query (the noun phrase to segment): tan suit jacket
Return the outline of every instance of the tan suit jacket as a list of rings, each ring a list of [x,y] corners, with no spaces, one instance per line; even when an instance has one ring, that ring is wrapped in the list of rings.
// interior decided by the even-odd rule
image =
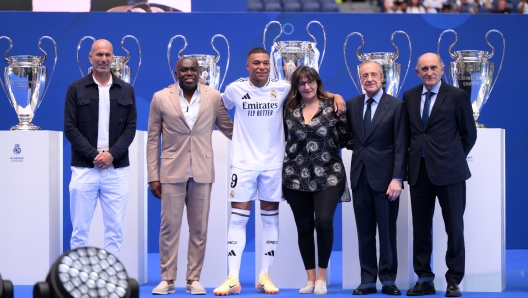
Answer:
[[[224,135],[231,139],[233,128],[233,124],[223,104],[220,93],[216,90],[205,85],[200,85],[200,102],[197,116],[192,129],[190,129],[183,113],[180,101],[180,88],[178,84],[170,88],[167,88],[155,93],[151,103],[148,127],[147,156],[148,182],[159,181],[163,186],[163,194],[161,202],[160,253],[160,264],[162,280],[175,280],[177,273],[177,259],[182,218],[184,213],[184,206],[187,206],[187,217],[189,228],[188,259],[186,280],[199,280],[204,261],[207,237],[208,216],[210,208],[210,197],[212,184],[215,180],[212,141],[212,134],[215,124]],[[192,162],[193,180],[189,177]],[[160,137],[162,150],[160,155]]]
[[[200,84],[200,104],[198,114],[192,130],[188,126],[180,104],[180,89],[178,84],[170,88],[166,88],[154,94],[151,104],[148,127],[147,160],[148,182],[157,181],[164,183],[182,183],[188,181],[192,162],[193,179],[198,183],[213,183],[215,179],[214,174],[214,169],[212,141],[212,132],[215,125],[227,138],[232,139],[233,124],[224,106],[219,92],[213,88]],[[162,140],[161,159],[160,156],[160,136]]]

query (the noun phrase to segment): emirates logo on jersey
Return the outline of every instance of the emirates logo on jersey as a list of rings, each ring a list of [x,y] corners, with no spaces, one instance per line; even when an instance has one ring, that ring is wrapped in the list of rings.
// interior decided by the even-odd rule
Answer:
[[[270,92],[270,99],[274,101],[275,101],[279,100],[277,99],[278,95],[275,89],[272,89]]]

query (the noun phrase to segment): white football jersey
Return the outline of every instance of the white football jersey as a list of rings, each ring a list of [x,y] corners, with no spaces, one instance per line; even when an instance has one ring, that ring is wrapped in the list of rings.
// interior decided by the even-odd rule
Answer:
[[[291,86],[289,82],[270,78],[265,86],[259,88],[250,83],[249,78],[240,78],[226,87],[225,91],[222,96],[226,109],[236,107],[232,143],[232,165],[241,169],[254,170],[268,170],[281,168],[283,163],[285,145],[283,123],[283,105]]]

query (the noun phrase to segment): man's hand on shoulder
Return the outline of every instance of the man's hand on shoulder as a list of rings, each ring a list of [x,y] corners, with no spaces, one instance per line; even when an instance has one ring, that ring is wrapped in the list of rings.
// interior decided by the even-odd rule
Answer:
[[[161,183],[158,181],[151,181],[153,182],[149,182],[149,188],[154,197],[161,199],[162,195]]]
[[[325,95],[326,95],[326,97],[334,99],[334,109],[336,110],[336,114],[338,115],[342,115],[346,110],[346,104],[343,97],[342,96],[338,94],[334,94],[327,91]]]
[[[94,165],[102,169],[108,169],[112,163],[113,161],[113,156],[107,151],[103,151],[98,154],[93,161]]]

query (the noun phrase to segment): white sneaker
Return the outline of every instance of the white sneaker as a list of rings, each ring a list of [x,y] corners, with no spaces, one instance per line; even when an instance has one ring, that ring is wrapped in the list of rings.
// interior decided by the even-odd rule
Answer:
[[[310,294],[314,292],[314,287],[315,287],[313,282],[308,280],[304,287],[299,290],[299,293],[302,294]]]
[[[174,283],[169,285],[168,282],[164,281],[160,282],[152,291],[152,294],[163,295],[165,295],[171,293],[175,293],[175,285]]]
[[[327,291],[326,282],[322,280],[316,280],[314,288],[314,294],[317,295],[326,295],[327,293]]]
[[[206,294],[206,291],[204,287],[198,282],[200,281],[194,281],[189,285],[190,284],[186,283],[186,293],[194,295],[202,295]]]

